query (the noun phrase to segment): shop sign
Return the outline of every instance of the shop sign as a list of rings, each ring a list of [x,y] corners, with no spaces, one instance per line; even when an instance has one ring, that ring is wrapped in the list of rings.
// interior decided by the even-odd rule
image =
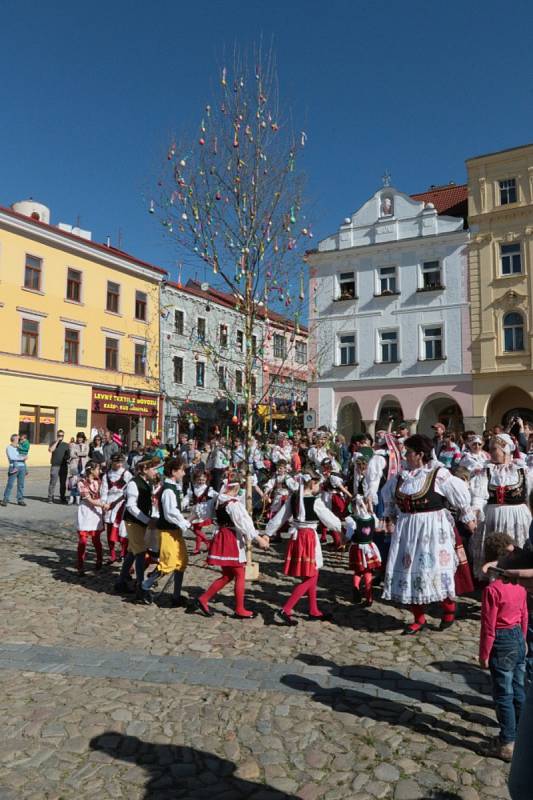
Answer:
[[[117,394],[109,391],[93,389],[92,406],[93,412],[98,413],[114,413],[129,414],[137,416],[156,416],[158,412],[158,408],[159,402],[157,397],[144,395],[141,393],[121,393]]]

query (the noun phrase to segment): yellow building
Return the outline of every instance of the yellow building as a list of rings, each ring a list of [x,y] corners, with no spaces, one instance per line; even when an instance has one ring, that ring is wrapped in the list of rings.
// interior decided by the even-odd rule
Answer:
[[[24,201],[9,208],[0,208],[0,314],[2,337],[0,348],[0,444],[7,443],[12,432],[28,433],[31,444],[29,466],[49,464],[48,444],[53,440],[58,429],[64,429],[67,442],[81,430],[89,437],[97,430],[107,429],[119,433],[127,440],[138,438],[145,442],[159,427],[159,285],[166,275],[164,270],[141,261],[117,249],[92,242],[90,233],[64,224],[50,225],[50,213],[46,207],[32,201]]]
[[[474,404],[473,412],[480,428],[507,423],[512,416],[519,415],[533,421],[533,326],[532,322],[533,274],[533,144],[467,159],[469,197],[469,225],[472,233],[469,254]]]

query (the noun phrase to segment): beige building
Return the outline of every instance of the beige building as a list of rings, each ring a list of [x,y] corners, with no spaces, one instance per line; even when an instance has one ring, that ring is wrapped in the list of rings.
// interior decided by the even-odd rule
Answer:
[[[533,421],[533,326],[532,316],[533,280],[533,144],[467,159],[470,240],[469,251],[469,277],[471,308],[472,360],[474,400],[473,409],[475,426],[479,429],[508,422],[511,417],[517,414]]]

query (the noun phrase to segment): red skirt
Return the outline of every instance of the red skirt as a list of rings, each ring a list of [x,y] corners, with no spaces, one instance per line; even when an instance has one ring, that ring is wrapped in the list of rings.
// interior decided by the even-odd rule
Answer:
[[[331,510],[339,519],[343,520],[347,516],[348,500],[344,495],[337,493],[333,493],[331,499]]]
[[[376,545],[373,543],[367,546],[370,550],[365,551],[362,547],[355,543],[350,545],[349,556],[349,565],[356,575],[360,575],[367,571],[373,571],[378,569],[383,565]]]
[[[225,527],[221,527],[215,534],[210,543],[207,559],[207,563],[212,566],[225,567],[235,567],[242,566],[244,562],[239,561],[239,551],[236,533],[232,529]]]
[[[284,567],[284,574],[294,577],[312,577],[317,573],[316,556],[316,532],[314,528],[299,528],[296,539],[291,538],[288,545]]]
[[[455,591],[456,595],[462,595],[470,593],[474,591],[474,586],[471,572],[465,552],[463,543],[456,527],[454,525],[455,543],[455,551],[459,561],[454,577],[455,583]]]

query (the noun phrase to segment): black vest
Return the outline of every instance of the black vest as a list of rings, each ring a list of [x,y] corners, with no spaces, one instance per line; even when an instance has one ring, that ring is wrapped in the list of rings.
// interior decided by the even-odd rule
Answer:
[[[178,510],[181,511],[182,493],[176,484],[164,482],[158,500],[159,512],[158,529],[163,530],[175,530],[179,529],[179,526],[166,520],[162,502],[163,493],[167,490],[169,490],[173,492],[176,498]]]
[[[383,456],[385,460],[386,464],[381,477],[379,484],[378,491],[382,489],[388,479],[389,464],[390,460],[390,456],[388,452]]]
[[[144,513],[147,517],[151,517],[152,513],[152,488],[141,475],[139,475],[132,479],[132,481],[138,487],[138,494],[137,505],[140,511]],[[134,523],[143,524],[126,509],[124,516],[125,521],[136,522]]]
[[[352,539],[352,542],[356,544],[368,544],[372,542],[375,530],[375,521],[373,517],[363,519],[356,516],[355,521],[356,525]]]
[[[520,505],[526,503],[527,490],[527,486],[525,478],[525,473],[523,468],[517,468],[518,479],[516,484],[507,486],[495,486],[490,484],[490,470],[486,470],[488,481],[488,491],[489,495],[488,504],[493,505]]]
[[[398,506],[403,513],[418,513],[438,511],[446,508],[446,501],[444,497],[435,491],[435,481],[439,467],[428,474],[427,478],[420,492],[410,495],[402,493],[401,488],[403,481],[401,475],[398,479],[395,496],[396,502]]]
[[[305,521],[310,522],[318,522],[319,519],[314,509],[314,505],[317,497],[312,495],[308,496],[304,495],[303,500],[305,515]],[[300,501],[299,492],[294,492],[291,499],[293,515],[295,519],[299,519],[299,515]]]
[[[235,523],[234,523],[226,509],[230,502],[240,502],[237,500],[230,500],[216,507],[216,516],[217,522],[220,528],[230,528],[235,529]]]

